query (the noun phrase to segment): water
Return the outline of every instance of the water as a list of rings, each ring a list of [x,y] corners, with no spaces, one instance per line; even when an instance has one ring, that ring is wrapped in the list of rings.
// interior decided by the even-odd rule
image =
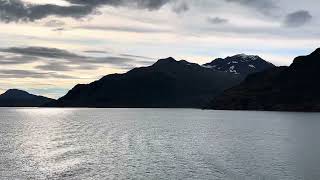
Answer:
[[[320,179],[320,114],[314,113],[245,112],[221,111],[207,111],[188,109],[62,109],[2,108],[0,112],[0,179],[224,179],[271,179],[288,180],[305,179],[315,180]]]

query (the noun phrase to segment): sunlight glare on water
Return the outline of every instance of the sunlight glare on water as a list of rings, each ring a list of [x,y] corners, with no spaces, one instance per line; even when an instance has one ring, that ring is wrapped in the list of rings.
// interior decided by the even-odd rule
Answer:
[[[289,113],[255,112],[210,111],[187,109],[69,109],[1,108],[0,113],[0,145],[2,153],[0,155],[0,173],[1,179],[222,179],[255,179],[259,178],[288,180],[309,179],[319,179],[320,175],[320,146],[317,138],[320,134],[320,114],[314,113]]]

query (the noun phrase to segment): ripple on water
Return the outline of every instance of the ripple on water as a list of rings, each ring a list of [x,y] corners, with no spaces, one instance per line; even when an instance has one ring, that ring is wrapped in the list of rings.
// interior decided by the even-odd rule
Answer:
[[[318,155],[320,148],[318,141],[312,138],[320,136],[320,114],[295,113],[202,111],[189,109],[31,109],[23,108],[21,109],[0,109],[0,173],[1,179],[147,179],[240,179],[268,179],[297,180],[304,176],[308,179],[320,179],[320,159]]]

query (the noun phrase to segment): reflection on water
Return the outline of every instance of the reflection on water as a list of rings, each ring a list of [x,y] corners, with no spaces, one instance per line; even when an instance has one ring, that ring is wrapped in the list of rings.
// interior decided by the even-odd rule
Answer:
[[[0,112],[0,145],[1,149],[0,160],[0,179],[164,179],[279,179],[283,180],[308,179],[320,179],[320,144],[318,140],[320,136],[320,114],[314,113],[239,112],[225,111],[206,111],[186,109],[62,109],[2,108]]]

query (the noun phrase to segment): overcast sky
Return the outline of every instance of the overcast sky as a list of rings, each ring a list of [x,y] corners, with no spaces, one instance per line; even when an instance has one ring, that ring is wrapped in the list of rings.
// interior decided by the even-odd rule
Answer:
[[[0,67],[0,92],[13,88],[23,89],[33,93],[57,98],[65,94],[67,90],[79,83],[89,83],[107,74],[124,72],[134,67],[150,65],[158,59],[171,56],[177,59],[183,59],[202,64],[217,58],[242,53],[258,55],[267,60],[277,65],[289,65],[296,56],[309,53],[320,46],[320,13],[319,8],[320,2],[315,0],[170,0],[0,0]]]

